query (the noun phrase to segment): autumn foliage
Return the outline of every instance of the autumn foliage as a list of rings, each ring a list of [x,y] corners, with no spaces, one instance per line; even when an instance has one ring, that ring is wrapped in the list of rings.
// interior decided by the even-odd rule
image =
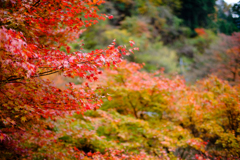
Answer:
[[[73,53],[67,43],[77,38],[86,28],[112,16],[102,15],[97,14],[97,5],[104,3],[101,0],[97,1],[84,0],[74,1],[39,1],[12,1],[0,1],[0,12],[1,16],[0,23],[0,87],[0,104],[1,108],[0,113],[0,131],[1,155],[13,157],[19,155],[23,157],[31,157],[38,149],[54,140],[54,135],[51,131],[54,126],[48,120],[54,120],[59,116],[63,116],[74,112],[81,113],[86,110],[98,108],[101,103],[97,94],[89,88],[87,83],[76,88],[72,82],[67,85],[67,89],[63,90],[55,87],[49,81],[39,78],[48,75],[58,73],[68,77],[74,77],[76,76],[90,80],[97,80],[97,75],[102,73],[100,67],[114,65],[121,61],[121,55],[130,52],[121,46],[115,47],[115,41],[105,49],[101,49],[86,53],[81,50]],[[62,51],[64,47],[66,52]]]
[[[238,31],[237,33],[233,33],[231,36],[221,35],[221,38],[222,40],[220,44],[221,46],[225,47],[225,50],[216,50],[213,55],[214,56],[213,59],[215,59],[217,61],[217,65],[216,66],[213,70],[213,72],[221,78],[230,81],[231,84],[235,85],[240,84],[240,44],[239,46],[240,40],[240,34]]]
[[[137,122],[133,125],[138,134],[132,136],[140,139],[136,141],[129,139],[134,132],[129,132],[127,137],[118,133],[120,141],[132,141],[132,143],[142,141],[142,145],[134,144],[148,153],[154,152],[157,157],[161,158],[161,147],[165,147],[167,151],[178,157],[189,159],[193,157],[199,159],[203,158],[208,159],[216,158],[231,159],[235,159],[240,156],[239,140],[240,136],[239,127],[240,123],[239,119],[240,117],[239,106],[240,102],[239,95],[240,90],[239,86],[232,87],[228,82],[221,80],[214,76],[211,76],[198,82],[193,86],[187,86],[185,81],[179,76],[167,78],[161,70],[154,73],[148,73],[140,71],[141,65],[133,63],[122,62],[117,70],[112,70],[106,69],[100,77],[101,85],[106,86],[105,94],[108,93],[111,97],[110,101],[105,101],[102,107],[103,110],[112,111],[116,111],[122,115],[131,115],[136,118],[143,121],[144,127],[140,125],[138,127]],[[114,136],[114,130],[108,134],[106,131],[105,136]],[[129,145],[129,150],[133,149]],[[119,123],[116,126],[121,127]],[[168,154],[172,160],[171,154]],[[154,139],[153,143],[150,139]]]
[[[88,52],[82,50],[83,43],[79,43],[80,50],[74,52],[69,43],[76,39],[89,27],[96,24],[101,20],[112,19],[112,15],[98,14],[98,6],[105,2],[100,0],[31,0],[27,1],[8,0],[0,2],[0,122],[0,159],[122,159],[176,159],[180,158],[187,159],[236,159],[240,157],[240,89],[238,84],[239,78],[239,33],[233,34],[230,48],[226,52],[226,57],[221,57],[223,53],[216,53],[220,63],[216,68],[216,74],[225,75],[234,82],[234,86],[214,76],[198,81],[195,85],[189,86],[181,76],[174,75],[170,76],[164,74],[164,69],[151,73],[142,71],[144,64],[131,63],[121,59],[123,55],[128,55],[139,48],[128,49],[124,46],[116,46],[115,40],[104,49],[98,49]],[[49,80],[42,77],[54,74],[72,78],[76,77],[81,78],[80,84],[68,83],[65,88],[59,88]],[[207,34],[204,29],[195,29],[201,38],[206,38]],[[131,39],[130,45],[132,48],[135,43]]]

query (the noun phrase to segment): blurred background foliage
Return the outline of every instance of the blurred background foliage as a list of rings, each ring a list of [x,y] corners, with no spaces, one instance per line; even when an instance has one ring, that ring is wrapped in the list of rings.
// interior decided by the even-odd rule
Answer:
[[[78,45],[81,40],[84,40],[84,49],[89,50],[102,48],[111,43],[114,38],[119,45],[128,44],[128,41],[134,40],[139,51],[132,55],[125,57],[128,61],[146,64],[143,69],[150,73],[163,67],[165,68],[165,73],[177,73],[183,75],[188,83],[192,83],[199,79],[203,78],[210,74],[215,74],[216,70],[210,69],[206,69],[211,62],[212,66],[217,60],[213,58],[209,58],[209,54],[213,55],[215,51],[213,48],[217,48],[220,43],[226,43],[221,39],[222,35],[227,35],[231,37],[232,33],[240,31],[239,20],[239,2],[231,6],[222,0],[198,0],[194,1],[188,0],[174,0],[169,1],[165,0],[115,0],[111,1],[107,1],[104,5],[100,6],[100,12],[109,14],[115,17],[107,21],[103,21],[96,25],[89,28],[81,35],[76,43],[71,44],[73,51],[82,48]],[[234,46],[221,45],[223,53],[224,52]],[[229,78],[220,77],[228,80]]]

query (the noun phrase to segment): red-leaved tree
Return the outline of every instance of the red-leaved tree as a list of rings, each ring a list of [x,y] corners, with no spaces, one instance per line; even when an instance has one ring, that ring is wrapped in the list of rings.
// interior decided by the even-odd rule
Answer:
[[[0,2],[0,87],[0,154],[9,158],[14,158],[14,156],[31,157],[31,155],[44,145],[48,144],[50,140],[54,141],[56,138],[52,132],[54,126],[48,120],[74,112],[81,113],[86,110],[97,108],[101,105],[99,98],[91,88],[86,83],[76,88],[73,83],[69,84],[67,89],[62,90],[53,86],[50,81],[41,79],[40,77],[56,73],[62,74],[68,77],[74,77],[76,76],[90,80],[97,80],[97,75],[101,73],[101,67],[106,66],[115,65],[121,61],[121,55],[129,52],[125,47],[121,46],[115,47],[115,41],[105,49],[101,49],[86,53],[82,50],[73,53],[67,43],[79,37],[85,28],[98,23],[98,20],[111,19],[113,16],[101,15],[97,13],[97,6],[105,2],[101,0],[30,0],[23,1],[15,0],[5,0]],[[62,51],[62,47],[66,49],[66,52]],[[47,139],[45,137],[53,137]]]
[[[217,65],[212,69],[214,73],[220,77],[220,78],[228,80],[231,84],[235,85],[239,84],[240,80],[240,33],[234,33],[230,36],[222,35],[221,36],[222,43],[220,45],[226,48],[225,49],[223,52],[216,50],[213,55],[215,60],[217,60]]]

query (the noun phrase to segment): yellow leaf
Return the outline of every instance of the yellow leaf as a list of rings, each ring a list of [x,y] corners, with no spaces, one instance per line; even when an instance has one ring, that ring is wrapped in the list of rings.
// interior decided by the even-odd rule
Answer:
[[[21,117],[21,121],[25,122],[26,121],[26,117]]]

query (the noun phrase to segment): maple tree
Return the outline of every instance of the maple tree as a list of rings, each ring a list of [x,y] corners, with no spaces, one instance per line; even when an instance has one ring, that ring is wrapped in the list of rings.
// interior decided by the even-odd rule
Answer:
[[[195,61],[196,59],[195,70],[195,74],[198,74],[199,78],[204,77],[205,77],[209,74],[213,74],[217,76],[222,79],[227,80],[232,85],[239,85],[240,68],[239,64],[240,60],[240,54],[239,49],[240,51],[239,45],[240,35],[238,32],[234,32],[231,36],[222,34],[219,34],[219,36],[214,43],[210,45],[209,49],[206,49],[205,53],[201,55],[196,56]],[[208,35],[203,32],[201,33],[199,29],[197,33],[202,34],[202,36],[208,37]],[[211,65],[214,64],[214,67]]]
[[[97,108],[101,105],[100,97],[89,87],[87,82],[81,86],[75,87],[74,83],[69,83],[67,89],[60,89],[52,85],[50,81],[42,79],[41,77],[57,73],[61,74],[67,77],[77,77],[88,79],[89,81],[98,80],[96,76],[102,72],[100,67],[114,65],[120,62],[122,55],[130,52],[123,46],[115,47],[115,41],[105,49],[100,49],[87,53],[82,50],[75,52],[71,52],[71,48],[66,44],[75,39],[88,27],[95,24],[100,20],[110,19],[114,17],[97,13],[98,9],[97,6],[105,2],[101,0],[59,0],[55,1],[51,0],[31,0],[27,1],[9,0],[6,1],[0,1],[0,73],[1,71],[0,80],[0,141],[1,155],[13,157],[20,155],[23,157],[29,157],[40,148],[54,139],[54,134],[52,131],[54,126],[50,119],[54,120],[59,116],[63,117],[74,112],[81,113],[87,110]],[[41,137],[53,137],[47,139]],[[64,47],[66,52],[62,51]],[[30,147],[33,145],[37,148]]]
[[[221,44],[224,48],[224,50],[216,50],[213,54],[213,59],[217,60],[217,64],[215,68],[212,69],[213,73],[214,73],[220,77],[220,78],[225,79],[229,81],[234,85],[235,85],[239,84],[240,80],[240,48],[239,44],[240,40],[240,33],[236,32],[237,33],[234,33],[230,36],[225,35],[221,35],[221,41],[220,46]]]

